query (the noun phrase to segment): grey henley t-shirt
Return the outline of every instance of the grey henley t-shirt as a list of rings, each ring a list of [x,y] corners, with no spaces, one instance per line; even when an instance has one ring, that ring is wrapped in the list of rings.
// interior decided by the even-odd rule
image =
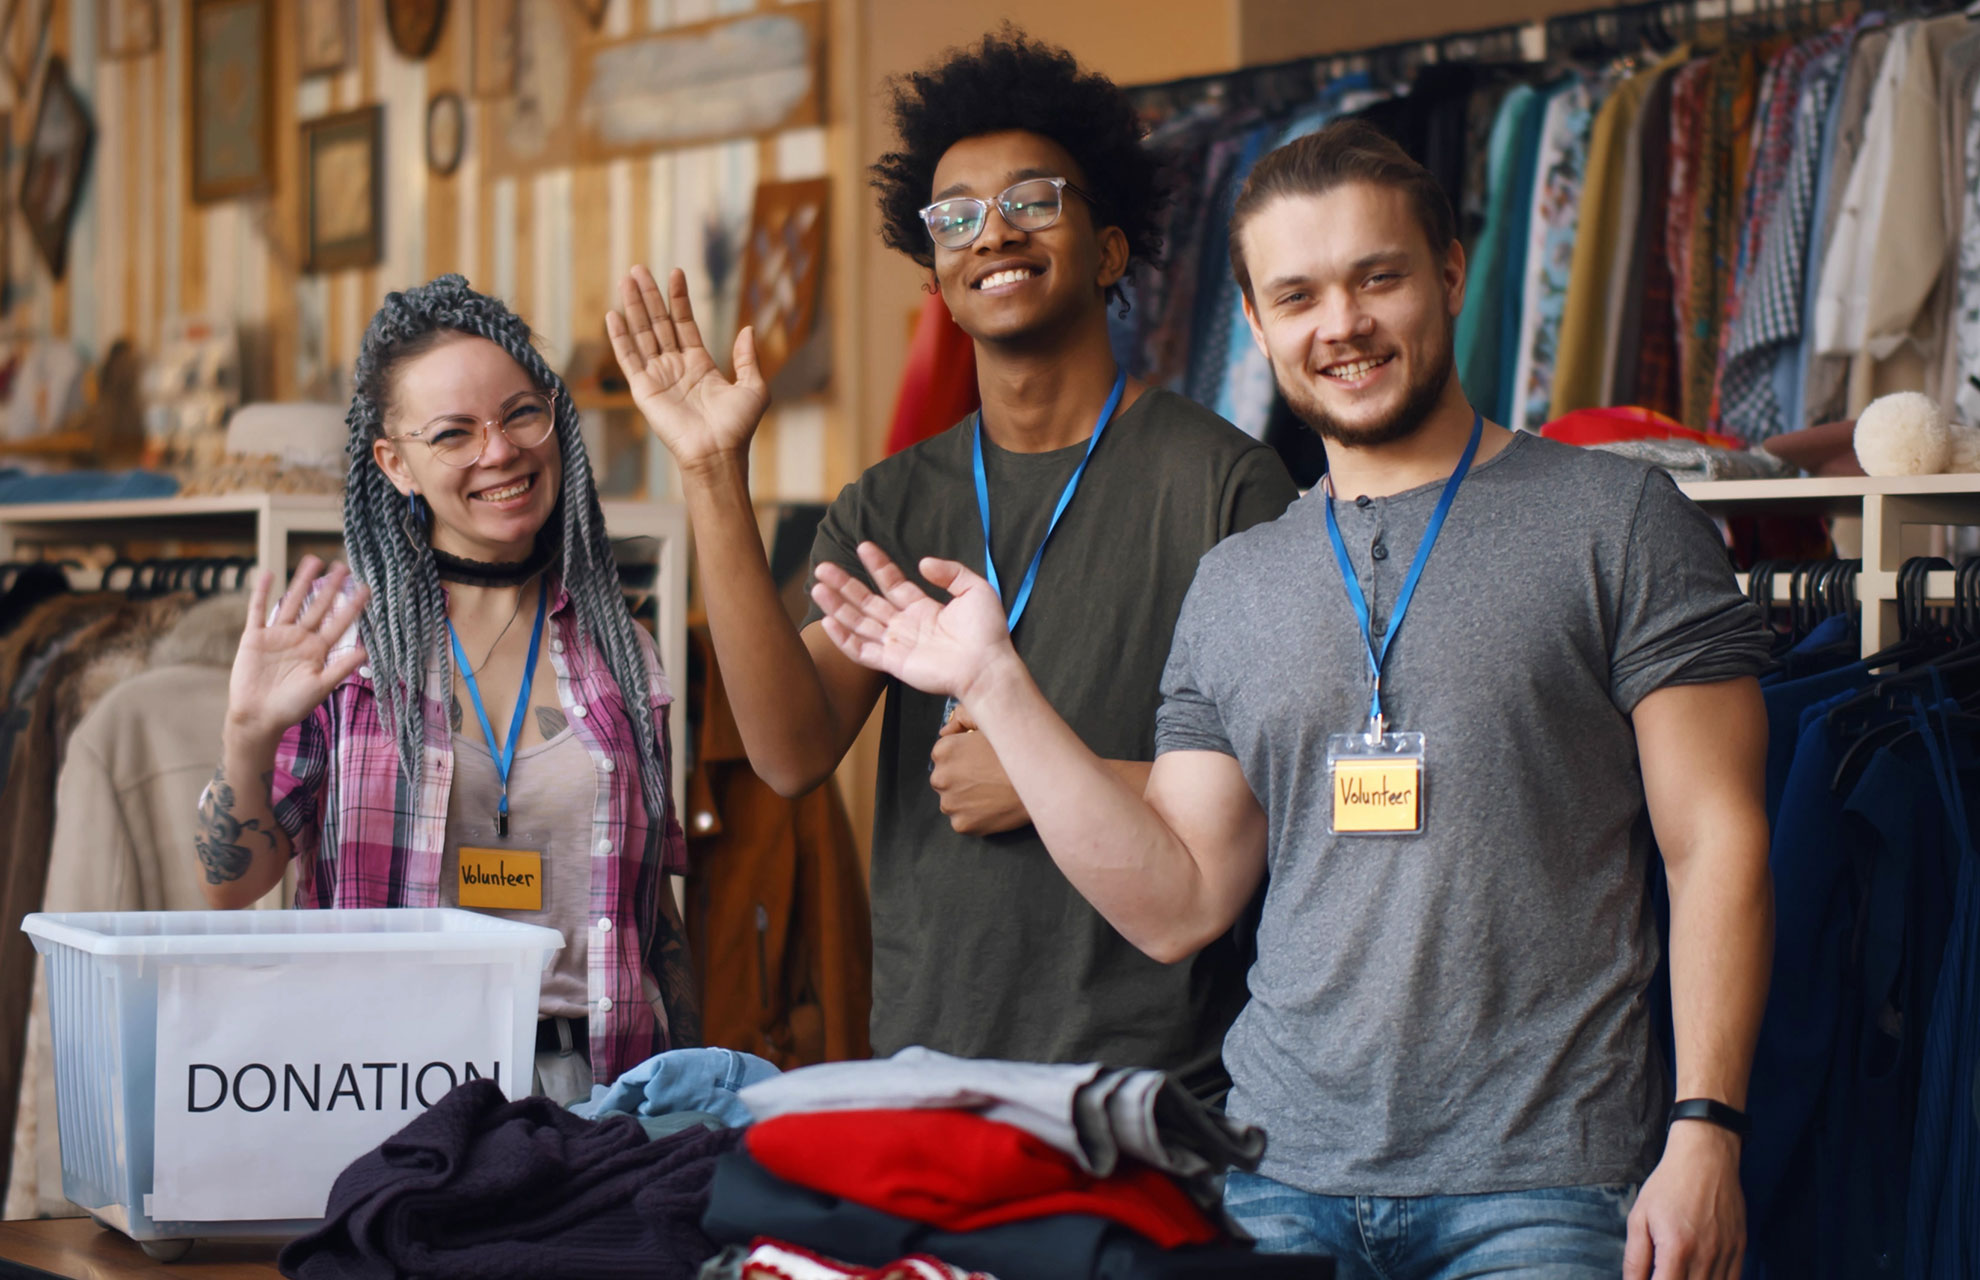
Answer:
[[[1655,1159],[1666,1086],[1654,1066],[1646,989],[1659,954],[1645,883],[1653,845],[1629,713],[1659,687],[1753,676],[1765,666],[1769,634],[1737,587],[1717,529],[1663,474],[1622,458],[1521,434],[1465,480],[1384,667],[1385,707],[1393,729],[1426,734],[1425,830],[1412,836],[1331,836],[1326,739],[1365,727],[1369,692],[1366,653],[1325,529],[1325,493],[1315,489],[1275,522],[1232,537],[1205,555],[1176,627],[1158,718],[1157,751],[1210,750],[1235,757],[1269,818],[1269,882],[1246,1005],[1226,1039],[1232,1116],[1268,1129],[1263,1175],[1320,1195],[1460,1194],[1640,1181]],[[1335,512],[1377,628],[1383,628],[1443,485],[1442,481],[1387,498],[1339,500]]]

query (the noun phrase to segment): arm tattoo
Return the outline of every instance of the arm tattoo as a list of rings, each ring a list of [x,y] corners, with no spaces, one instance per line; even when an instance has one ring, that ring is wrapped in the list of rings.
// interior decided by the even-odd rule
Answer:
[[[548,706],[540,706],[535,709],[538,726],[544,739],[549,740],[563,732],[568,723],[565,713],[559,708]]]
[[[669,1049],[700,1047],[702,1038],[698,991],[684,927],[675,902],[671,882],[664,877],[660,888],[661,907],[651,948],[663,1006],[667,1014]]]
[[[256,850],[243,842],[251,837],[263,841],[271,852],[278,846],[274,833],[263,827],[259,819],[239,820],[235,813],[237,797],[222,768],[217,769],[200,806],[201,828],[196,836],[196,849],[209,883],[221,884],[240,879],[250,867]],[[264,782],[272,782],[272,775],[264,774]]]
[[[449,714],[451,731],[456,734],[461,733],[463,722],[463,708],[459,697],[456,693],[451,700]]]

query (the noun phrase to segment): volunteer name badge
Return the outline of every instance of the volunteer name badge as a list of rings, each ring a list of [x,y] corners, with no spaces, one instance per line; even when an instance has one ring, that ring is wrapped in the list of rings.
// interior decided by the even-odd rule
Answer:
[[[459,870],[458,899],[460,906],[472,909],[541,911],[543,895],[541,855],[535,852],[504,849],[462,846],[459,850]]]
[[[1336,834],[1414,834],[1423,830],[1425,766],[1424,737],[1421,733],[1389,733],[1381,734],[1340,734],[1330,737],[1326,756],[1331,794],[1330,832]]]

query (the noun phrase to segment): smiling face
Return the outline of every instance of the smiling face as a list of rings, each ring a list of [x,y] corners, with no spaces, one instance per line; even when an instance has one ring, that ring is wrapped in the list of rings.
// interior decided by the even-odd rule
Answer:
[[[957,250],[934,246],[933,277],[958,325],[979,342],[1022,343],[1056,337],[1071,325],[1104,313],[1105,292],[1125,274],[1128,256],[1126,237],[1118,228],[1101,225],[1097,213],[1080,194],[1065,189],[1061,215],[1051,226],[1031,232],[1011,227],[993,201],[1006,187],[1028,178],[1059,177],[1085,188],[1085,179],[1068,152],[1056,142],[1035,133],[1010,131],[968,137],[950,147],[936,167],[930,201],[972,196],[992,203],[976,241]]]
[[[488,420],[504,421],[517,434],[533,434],[529,419],[545,411],[528,405],[526,394],[538,390],[527,372],[500,346],[483,338],[459,334],[404,362],[391,380],[392,396],[383,416],[387,438],[374,441],[374,457],[401,494],[418,493],[433,509],[432,546],[449,554],[485,561],[512,561],[526,557],[556,505],[561,489],[561,458],[556,430],[533,447],[519,448],[502,432],[492,430],[477,462],[464,468],[447,465],[423,441],[440,441],[457,432],[478,435]],[[392,439],[417,433],[420,439]]]
[[[1444,254],[1434,252],[1405,191],[1367,182],[1345,182],[1319,195],[1284,195],[1259,208],[1241,230],[1244,259],[1254,286],[1243,305],[1255,339],[1270,359],[1280,390],[1296,413],[1324,438],[1354,447],[1370,447],[1411,436],[1450,393],[1455,395],[1453,336],[1464,293],[1464,254],[1455,240]]]

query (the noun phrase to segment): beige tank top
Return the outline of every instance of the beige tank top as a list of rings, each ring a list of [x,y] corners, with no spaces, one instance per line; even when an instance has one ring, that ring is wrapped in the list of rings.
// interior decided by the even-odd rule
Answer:
[[[472,736],[453,735],[454,775],[450,792],[441,892],[442,905],[459,906],[460,887],[459,850],[462,844],[536,852],[544,858],[542,910],[489,911],[493,914],[558,929],[566,941],[542,980],[538,1015],[578,1018],[588,1015],[588,948],[591,883],[591,824],[597,781],[593,762],[582,741],[570,727],[543,743],[517,752],[510,774],[510,835],[495,838],[491,819],[500,795],[499,775],[477,727]]]

